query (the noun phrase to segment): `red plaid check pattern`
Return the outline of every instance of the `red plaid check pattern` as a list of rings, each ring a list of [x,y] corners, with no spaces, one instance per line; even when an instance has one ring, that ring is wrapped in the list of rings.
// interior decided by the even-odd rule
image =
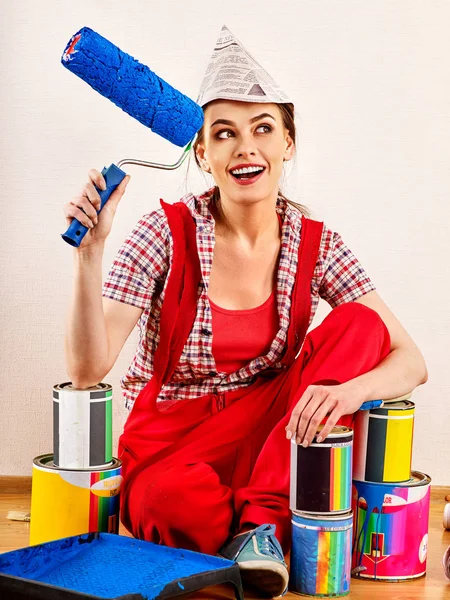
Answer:
[[[214,188],[199,196],[188,194],[181,199],[188,207],[195,220],[197,229],[197,245],[202,273],[196,319],[184,348],[178,365],[171,379],[162,389],[158,400],[168,407],[175,402],[194,398],[208,393],[229,391],[251,384],[260,371],[269,367],[276,368],[284,350],[289,322],[290,300],[294,284],[301,233],[301,213],[281,198],[277,199],[276,210],[283,218],[281,249],[277,279],[277,304],[279,316],[279,329],[267,354],[256,358],[236,372],[228,374],[217,371],[212,351],[212,325],[211,310],[208,299],[208,286],[212,263],[214,243],[214,221],[208,207]],[[143,312],[138,322],[139,334],[137,351],[121,383],[127,408],[131,409],[135,399],[151,378],[153,370],[153,356],[159,341],[159,319],[173,252],[171,234],[163,208],[143,216],[117,254],[103,287],[103,296],[142,308]],[[333,307],[351,301],[375,289],[373,284],[358,261],[338,234],[324,227],[319,253],[311,288],[312,307],[310,323],[315,315],[320,296]]]

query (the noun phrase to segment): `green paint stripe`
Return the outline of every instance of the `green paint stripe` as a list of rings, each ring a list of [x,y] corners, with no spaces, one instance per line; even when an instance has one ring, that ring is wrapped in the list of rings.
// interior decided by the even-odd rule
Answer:
[[[112,461],[112,399],[105,401],[105,463]]]
[[[105,397],[107,398],[112,397],[112,390],[108,391],[107,390]]]
[[[331,536],[330,569],[330,575],[328,581],[328,593],[335,593],[339,590],[336,589],[339,581],[339,576],[341,556],[340,551],[342,532],[332,532]]]

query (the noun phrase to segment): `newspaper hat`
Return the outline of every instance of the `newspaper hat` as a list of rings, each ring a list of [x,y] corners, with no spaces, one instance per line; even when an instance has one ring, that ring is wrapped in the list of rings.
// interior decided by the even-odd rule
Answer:
[[[201,107],[213,100],[222,99],[262,103],[287,103],[292,102],[270,76],[247,51],[224,24],[217,41],[202,83],[197,101]]]

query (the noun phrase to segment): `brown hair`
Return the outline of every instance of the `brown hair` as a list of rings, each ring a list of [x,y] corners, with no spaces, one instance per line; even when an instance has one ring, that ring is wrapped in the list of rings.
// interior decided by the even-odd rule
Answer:
[[[284,127],[288,130],[290,136],[295,144],[296,138],[296,129],[294,117],[294,105],[291,103],[279,103],[277,105],[280,110]],[[307,217],[310,215],[307,207],[301,204],[292,201],[285,197],[281,190],[278,190],[278,196],[294,207]],[[204,138],[204,128],[202,126],[197,135],[197,137],[193,146],[195,162],[200,169],[201,167],[196,152],[198,144],[203,142]],[[216,185],[212,199],[215,203],[220,197],[220,191]],[[203,107],[204,111],[208,104]]]

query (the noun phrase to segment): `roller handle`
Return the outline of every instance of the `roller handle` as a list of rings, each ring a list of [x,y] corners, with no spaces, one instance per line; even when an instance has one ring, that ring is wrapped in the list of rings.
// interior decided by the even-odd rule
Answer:
[[[126,176],[126,173],[113,164],[108,168],[104,167],[102,171],[107,186],[105,190],[100,190],[96,188],[99,194],[101,202],[100,208],[97,214],[99,214],[112,193]],[[73,219],[69,227],[65,233],[61,234],[62,239],[72,246],[79,247],[82,240],[86,234],[89,228],[80,223],[77,219]]]

